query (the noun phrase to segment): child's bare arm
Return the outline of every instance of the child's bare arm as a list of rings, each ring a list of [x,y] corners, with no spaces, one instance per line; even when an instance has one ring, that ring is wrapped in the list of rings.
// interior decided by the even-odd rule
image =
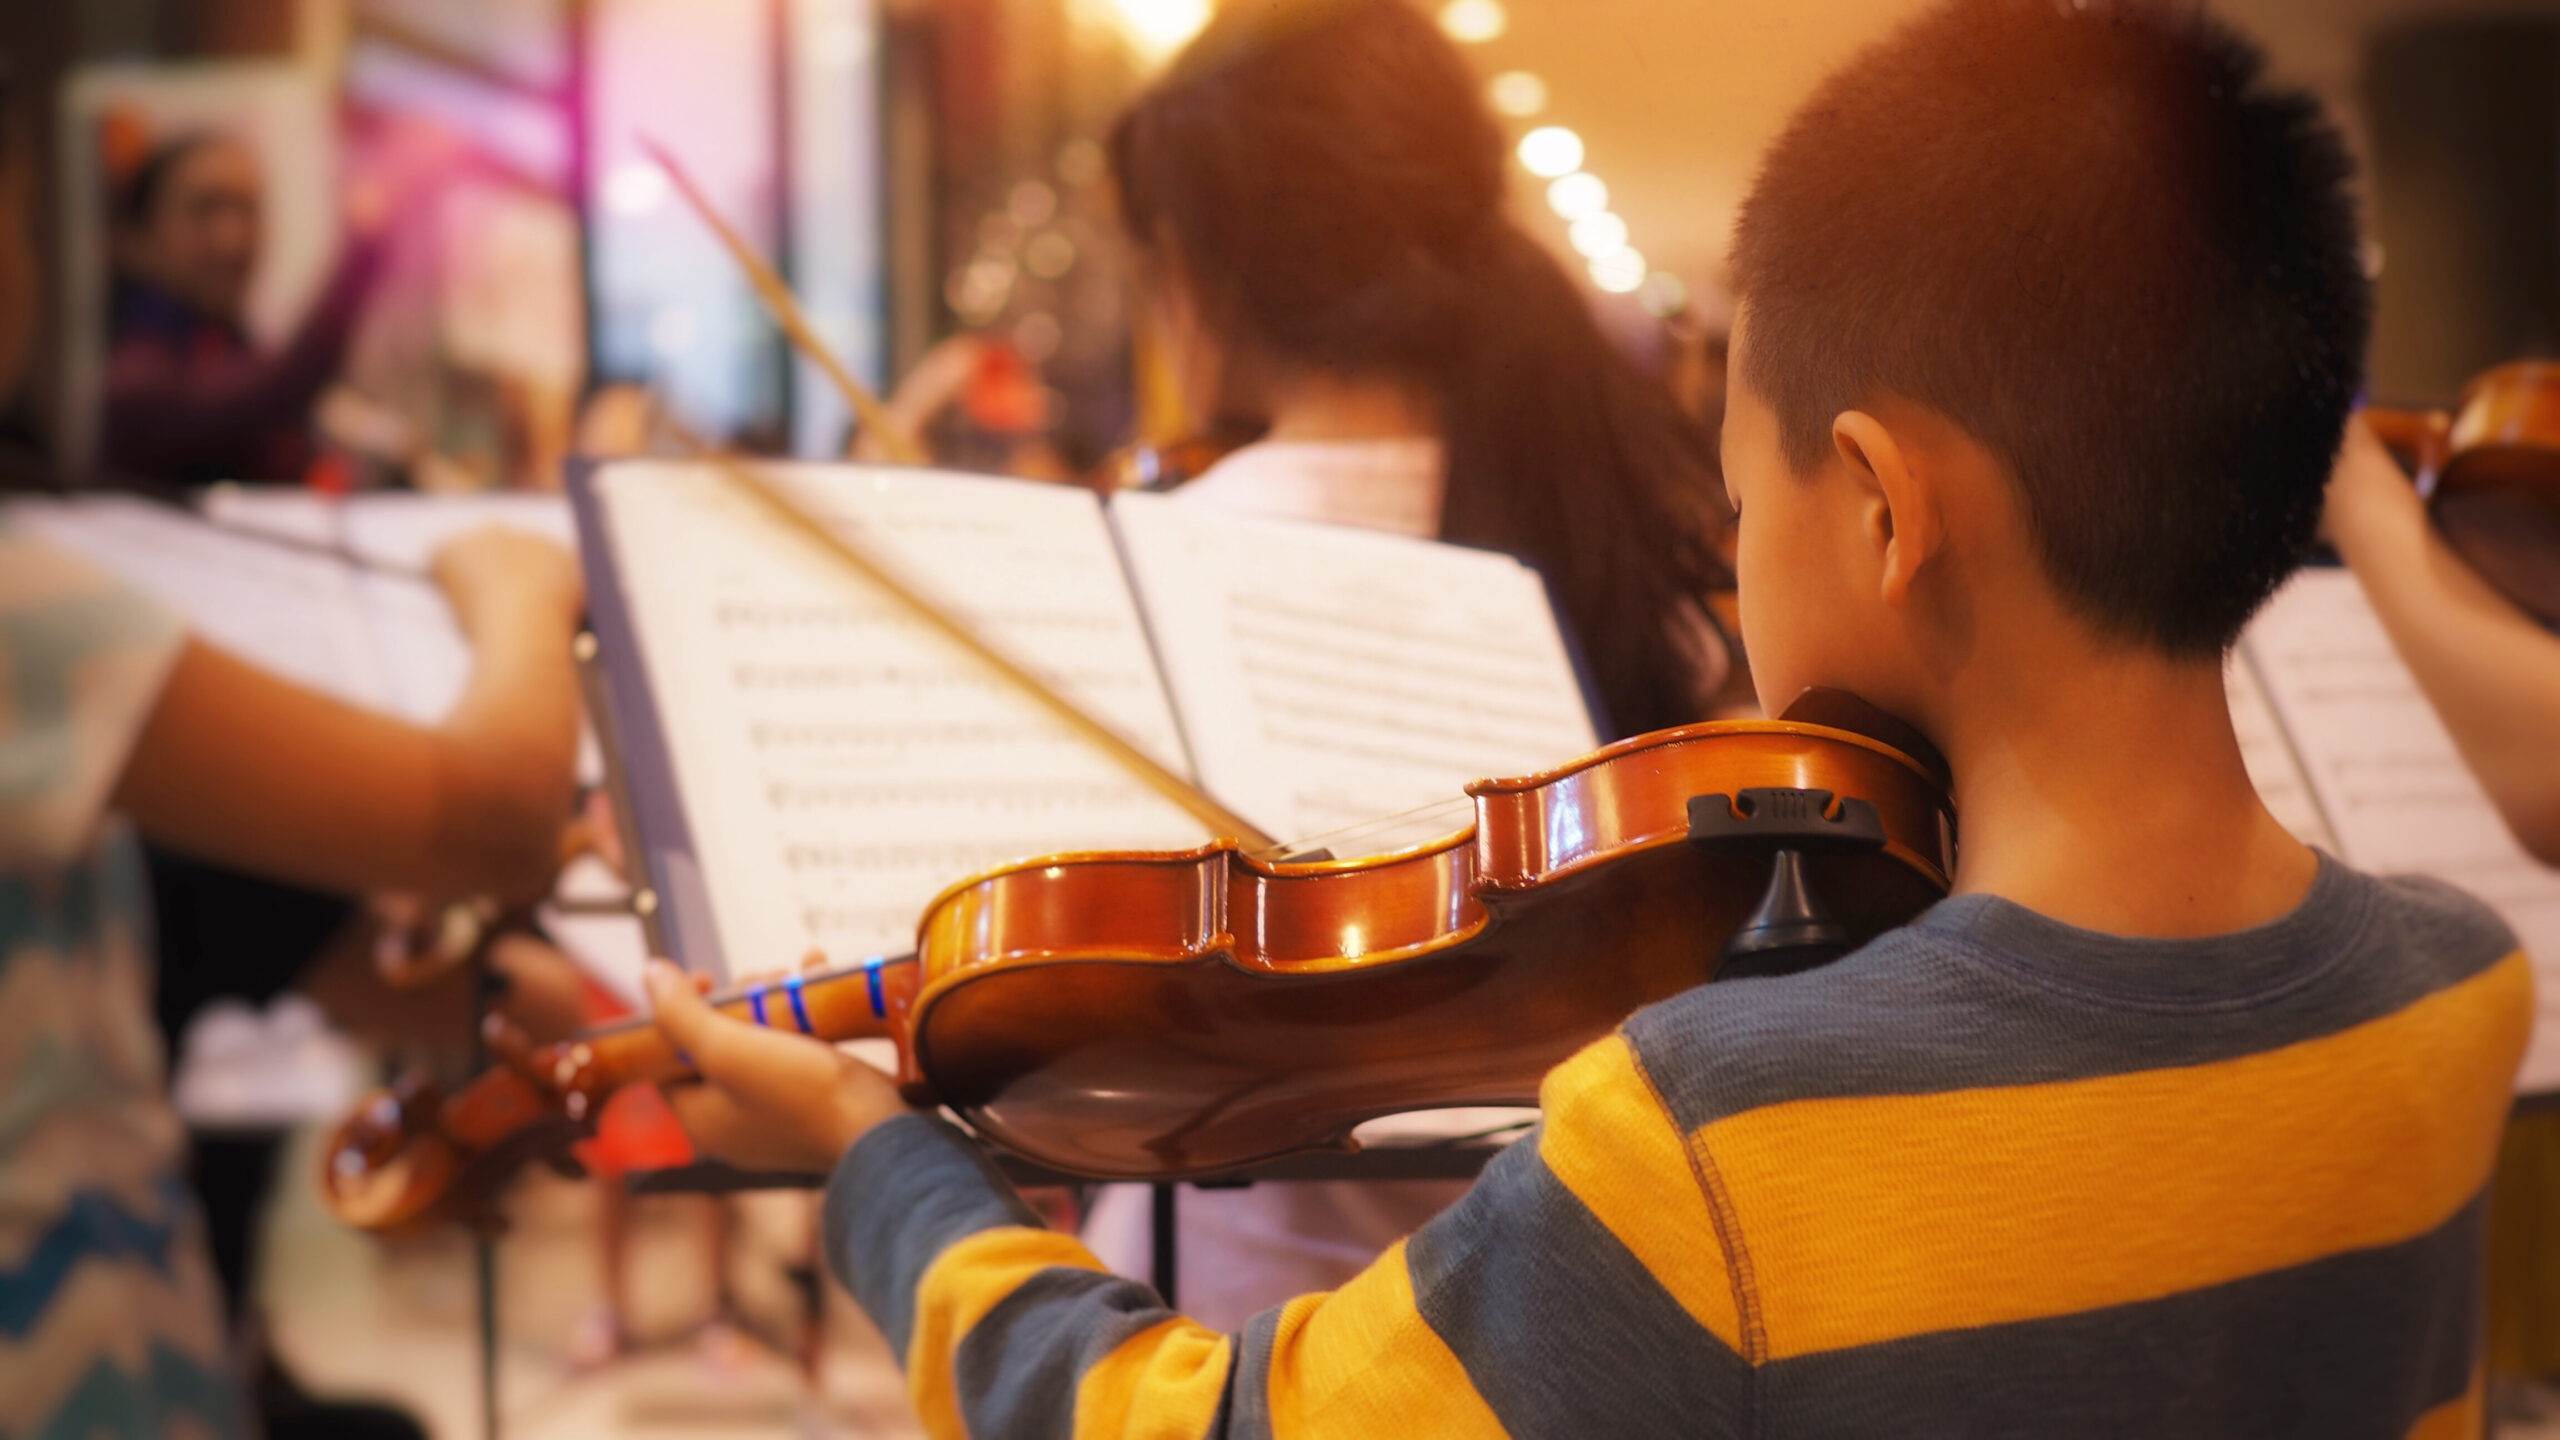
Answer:
[[[2548,864],[2560,865],[2560,726],[2560,642],[2466,565],[2429,522],[2422,501],[2360,418],[2352,423],[2328,489],[2326,531],[2354,571],[2415,678],[2521,844]]]
[[[460,540],[439,556],[437,572],[476,651],[467,693],[441,725],[427,729],[310,692],[197,640],[188,640],[117,783],[115,805],[155,840],[265,874],[343,890],[389,887],[518,899],[538,894],[557,865],[559,838],[571,810],[578,701],[568,647],[582,600],[574,563],[559,547],[521,535],[486,531]]]

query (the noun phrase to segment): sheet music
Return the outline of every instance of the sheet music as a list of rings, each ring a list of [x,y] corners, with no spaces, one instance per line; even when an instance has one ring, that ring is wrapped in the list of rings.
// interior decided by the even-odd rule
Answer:
[[[351,497],[342,504],[344,544],[353,555],[368,564],[423,573],[430,568],[435,552],[448,541],[470,531],[495,525],[520,530],[548,539],[573,552],[577,549],[574,526],[565,495],[519,491],[458,494],[377,493]]]
[[[2535,863],[2514,841],[2401,660],[2349,571],[2306,571],[2278,594],[2242,640],[2291,736],[2346,861],[2369,872],[2433,874],[2473,894],[2501,912],[2536,966],[2539,1015],[2517,1088],[2526,1094],[2560,1089],[2560,873]]]
[[[349,567],[333,559],[226,533],[180,511],[139,499],[108,495],[68,501],[27,501],[9,507],[13,522],[83,556],[173,608],[203,639],[289,679],[356,705],[389,709],[392,690],[379,659],[377,640]]]
[[[273,537],[304,546],[335,550],[343,546],[339,506],[335,498],[298,485],[225,483],[207,488],[196,503],[204,518],[219,526]]]
[[[1543,582],[1533,570],[1506,556],[1387,534],[1228,513],[1161,495],[1130,493],[1113,498],[1111,514],[1206,787],[1275,836],[1306,837],[1451,799],[1472,779],[1525,775],[1577,758],[1596,746],[1594,729]]]
[[[495,525],[527,531],[575,550],[574,526],[565,495],[517,491],[457,494],[382,492],[338,498],[295,487],[227,485],[209,489],[200,505],[206,517],[219,525],[269,534],[301,544],[336,549],[365,564],[424,575],[440,545],[468,531]]]
[[[708,466],[628,461],[597,473],[601,508],[729,968],[788,966],[813,947],[840,961],[909,949],[925,906],[943,887],[996,864],[1060,851],[1181,848],[1208,838],[1196,822]],[[1002,649],[1178,773],[1189,773],[1176,725],[1097,502],[1083,490],[909,470],[775,466],[765,469],[818,521],[851,536]]]
[[[225,485],[208,491],[201,504],[206,517],[218,525],[336,551],[373,570],[358,570],[354,583],[374,639],[383,689],[378,704],[416,723],[433,724],[448,714],[468,685],[471,649],[436,586],[422,578],[443,543],[473,530],[496,525],[525,531],[576,551],[575,527],[564,495],[540,493],[421,494],[396,491],[337,498],[290,487]],[[601,785],[605,769],[592,729],[582,723],[577,771],[581,784]]]

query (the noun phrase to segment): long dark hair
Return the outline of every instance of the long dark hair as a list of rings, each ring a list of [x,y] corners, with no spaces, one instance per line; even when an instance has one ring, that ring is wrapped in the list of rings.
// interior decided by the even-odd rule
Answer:
[[[1218,339],[1270,367],[1395,375],[1436,399],[1448,458],[1442,538],[1506,550],[1536,563],[1550,580],[1619,734],[1699,719],[1702,596],[1726,577],[1705,533],[1718,478],[1712,440],[1610,343],[1560,264],[1504,215],[1505,141],[1457,50],[1403,0],[1307,0],[1227,7],[1116,125],[1108,149],[1128,229],[1143,255],[1174,266]]]

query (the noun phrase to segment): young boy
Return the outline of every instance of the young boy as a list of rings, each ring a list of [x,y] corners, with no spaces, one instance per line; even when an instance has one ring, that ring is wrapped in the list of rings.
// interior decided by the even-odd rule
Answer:
[[[2307,545],[2359,371],[2369,309],[2340,142],[2309,101],[2266,86],[2255,51],[2184,6],[1976,0],[1924,17],[1829,81],[1775,147],[1745,211],[1734,262],[1741,303],[1725,463],[1739,513],[1744,630],[1764,701],[1837,685],[1919,723],[1952,761],[1965,837],[1953,898],[1845,960],[1800,976],[1713,984],[1641,1012],[1548,1077],[1541,1130],[1496,1161],[1468,1197],[1336,1294],[1298,1299],[1227,1338],[1193,1326],[1030,1219],[969,1143],[824,1046],[715,1018],[671,971],[654,977],[661,1024],[711,1078],[681,1106],[707,1146],[754,1165],[833,1163],[828,1238],[837,1269],[904,1355],[927,1428],[940,1435],[2458,1435],[2476,1433],[2480,1206],[2531,1004],[2524,960],[2487,910],[2444,887],[2358,876],[2296,842],[2262,808],[2245,773],[2222,691],[2221,653]]]

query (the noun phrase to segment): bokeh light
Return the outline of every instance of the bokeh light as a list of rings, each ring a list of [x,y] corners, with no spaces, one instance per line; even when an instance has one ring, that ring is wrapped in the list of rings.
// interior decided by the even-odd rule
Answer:
[[[1515,118],[1529,118],[1545,112],[1549,102],[1549,88],[1538,74],[1514,69],[1497,75],[1488,84],[1488,100],[1499,114]]]
[[[1561,218],[1571,221],[1606,209],[1610,200],[1607,186],[1597,176],[1578,171],[1552,181],[1546,195],[1551,209]]]
[[[1439,25],[1453,40],[1466,44],[1481,44],[1500,37],[1508,28],[1508,13],[1498,0],[1449,0],[1439,11]]]
[[[1212,15],[1212,0],[1089,0],[1133,49],[1150,58],[1163,59],[1179,49],[1204,27]]]
[[[1677,276],[1665,271],[1655,271],[1646,278],[1637,293],[1638,298],[1649,313],[1666,318],[1686,310],[1688,298],[1687,286]]]
[[[1517,152],[1521,163],[1534,174],[1547,179],[1559,178],[1582,168],[1585,152],[1583,141],[1573,130],[1560,126],[1544,126],[1531,131],[1520,140]]]
[[[603,178],[602,197],[606,208],[616,215],[635,218],[646,216],[660,208],[673,192],[670,180],[653,160],[631,159],[616,165]]]
[[[1594,284],[1604,291],[1615,294],[1631,294],[1644,284],[1649,273],[1648,261],[1639,253],[1631,248],[1622,248],[1594,258],[1590,261],[1589,272]]]
[[[1570,241],[1576,251],[1594,260],[1613,252],[1625,249],[1629,238],[1628,226],[1624,220],[1612,212],[1602,210],[1586,214],[1573,221],[1569,230]]]

